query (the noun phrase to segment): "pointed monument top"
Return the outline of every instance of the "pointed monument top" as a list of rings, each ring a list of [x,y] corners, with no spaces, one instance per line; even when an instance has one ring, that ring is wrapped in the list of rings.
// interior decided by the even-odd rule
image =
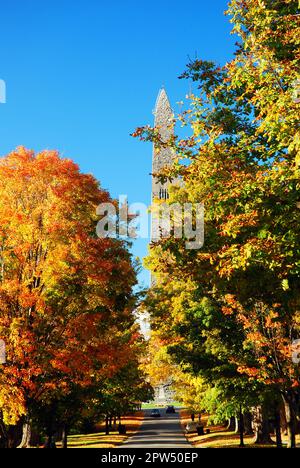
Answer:
[[[155,121],[156,124],[161,124],[165,123],[169,121],[173,118],[173,112],[167,95],[166,91],[164,87],[162,87],[159,92],[158,95],[156,102],[154,111]]]
[[[165,89],[163,85],[159,92],[157,97],[155,106],[154,113],[156,113],[160,107],[167,107],[171,108],[169,100]]]

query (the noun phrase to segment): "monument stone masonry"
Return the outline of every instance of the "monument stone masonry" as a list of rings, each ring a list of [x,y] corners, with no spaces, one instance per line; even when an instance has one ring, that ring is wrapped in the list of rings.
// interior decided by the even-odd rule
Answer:
[[[152,206],[155,202],[155,199],[166,200],[169,198],[169,187],[172,182],[168,181],[162,184],[154,174],[158,173],[164,168],[172,165],[174,154],[173,150],[169,147],[157,147],[154,143],[153,147],[152,168]],[[162,88],[158,95],[154,111],[154,125],[159,132],[162,142],[167,142],[174,133],[174,115],[166,92],[164,88]],[[171,381],[166,381],[155,388],[155,403],[161,405],[165,405],[173,401],[174,393],[171,388]],[[151,243],[159,240],[163,226],[163,222],[155,222],[154,218],[155,214],[152,214],[151,221]],[[152,274],[151,277],[151,284],[152,286],[156,283]]]
[[[158,147],[154,143],[153,147],[152,168],[152,206],[155,199],[163,200],[167,200],[169,197],[168,189],[170,185],[170,182],[161,183],[155,175],[160,172],[162,168],[171,166],[174,155],[173,150],[169,147]],[[157,99],[154,111],[154,125],[156,129],[158,129],[162,142],[167,142],[174,133],[174,115],[166,92],[164,88],[162,88],[159,93]],[[154,242],[160,238],[160,229],[164,227],[155,222],[154,215],[152,215],[151,228],[151,241]]]

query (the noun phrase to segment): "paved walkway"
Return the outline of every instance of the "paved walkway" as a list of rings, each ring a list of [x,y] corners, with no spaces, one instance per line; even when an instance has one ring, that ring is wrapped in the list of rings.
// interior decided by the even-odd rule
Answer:
[[[171,414],[166,414],[164,409],[160,409],[161,417],[159,418],[154,418],[150,417],[151,410],[144,410],[145,418],[137,434],[128,439],[120,448],[184,448],[189,449],[190,445],[187,441],[182,431],[179,419],[179,413]]]

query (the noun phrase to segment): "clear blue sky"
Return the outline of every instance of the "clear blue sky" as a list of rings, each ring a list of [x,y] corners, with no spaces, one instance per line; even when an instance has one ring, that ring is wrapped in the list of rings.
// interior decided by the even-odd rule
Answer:
[[[65,156],[74,159],[84,172],[92,172],[112,195],[128,194],[129,202],[142,202],[150,205],[151,146],[140,142],[129,136],[137,125],[152,124],[152,112],[159,89],[163,83],[176,112],[176,102],[183,99],[189,90],[189,84],[177,78],[184,69],[189,56],[212,60],[223,63],[231,59],[234,46],[234,38],[230,35],[231,25],[223,13],[227,4],[227,0],[153,1],[121,0],[114,1],[92,0],[9,0],[1,4],[0,57],[0,79],[5,80],[7,88],[7,104],[0,104],[0,156],[21,145],[38,151],[44,149],[57,149]],[[147,240],[139,240],[133,247],[134,254],[143,257],[146,253]],[[141,283],[148,284],[148,272],[143,272],[140,277]]]

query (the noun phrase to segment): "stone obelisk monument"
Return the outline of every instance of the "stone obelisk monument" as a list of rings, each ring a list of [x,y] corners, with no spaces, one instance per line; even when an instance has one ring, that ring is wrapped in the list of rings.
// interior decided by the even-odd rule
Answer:
[[[155,175],[164,168],[172,165],[174,154],[173,150],[169,147],[159,147],[154,144],[153,147],[152,172],[152,208],[157,199],[162,200],[166,200],[170,197],[168,190],[171,182],[161,183]],[[174,116],[166,91],[162,87],[158,95],[154,111],[154,126],[159,131],[162,142],[167,142],[174,133]],[[161,405],[165,405],[172,402],[174,395],[170,387],[171,382],[162,376],[162,383],[155,388],[155,403]],[[159,241],[163,227],[163,220],[159,220],[159,222],[155,222],[155,218],[156,214],[152,210],[151,225],[151,242]],[[151,285],[155,286],[155,278],[151,274]]]
[[[168,188],[171,182],[166,182],[162,184],[154,174],[156,174],[160,172],[162,168],[172,165],[173,153],[171,147],[161,147],[154,144],[153,148],[152,171],[152,206],[156,199],[165,200],[169,198]],[[174,115],[166,92],[164,88],[162,88],[159,93],[157,99],[154,111],[154,126],[159,131],[162,142],[167,142],[174,132]],[[160,238],[160,230],[161,226],[154,222],[154,215],[152,215],[151,230],[151,241],[154,242]]]

